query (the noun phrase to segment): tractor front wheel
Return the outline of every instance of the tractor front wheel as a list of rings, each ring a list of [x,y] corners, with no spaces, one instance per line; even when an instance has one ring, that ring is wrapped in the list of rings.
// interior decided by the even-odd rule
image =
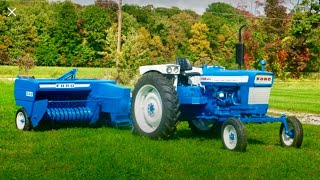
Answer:
[[[222,125],[221,134],[222,140],[224,147],[230,150],[235,151],[246,151],[247,141],[246,136],[246,132],[244,126],[240,120],[236,118],[228,118]]]
[[[17,111],[16,116],[16,128],[20,130],[26,131],[30,131],[32,128],[31,122],[27,115],[27,114],[23,108],[21,108]]]
[[[299,120],[295,117],[288,117],[287,120],[287,122],[289,134],[286,134],[283,122],[280,127],[280,141],[282,146],[287,147],[293,147],[300,148],[302,144],[303,138],[303,129],[301,124]]]
[[[155,72],[150,72],[143,75],[136,84],[132,94],[132,108],[133,131],[141,135],[147,136],[153,138],[167,138],[173,134],[176,130],[176,126],[178,122],[179,111],[179,107],[177,94],[174,87],[170,81],[163,75],[159,73]]]

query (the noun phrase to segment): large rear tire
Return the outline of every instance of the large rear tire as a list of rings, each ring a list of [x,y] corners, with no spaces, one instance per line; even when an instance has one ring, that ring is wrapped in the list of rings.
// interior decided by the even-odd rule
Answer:
[[[236,118],[231,117],[225,121],[224,122],[222,126],[221,135],[223,144],[225,148],[234,151],[238,151],[242,152],[246,151],[247,143],[246,132],[244,126],[240,120]]]
[[[176,130],[176,125],[178,124],[179,108],[178,99],[177,94],[174,87],[170,81],[163,75],[159,73],[155,72],[150,72],[143,75],[136,84],[132,94],[132,103],[131,105],[133,125],[133,131],[136,133],[153,138],[167,138],[174,134]]]
[[[293,147],[300,148],[302,144],[303,138],[303,129],[301,124],[299,120],[295,117],[287,117],[287,119],[288,129],[291,134],[291,136],[288,136],[285,132],[284,124],[282,122],[280,129],[280,141],[282,146],[287,147]]]

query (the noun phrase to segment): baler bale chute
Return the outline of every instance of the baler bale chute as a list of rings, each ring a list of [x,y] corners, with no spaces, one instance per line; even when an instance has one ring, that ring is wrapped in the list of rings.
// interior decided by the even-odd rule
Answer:
[[[131,125],[130,114],[130,89],[122,87],[116,85],[114,80],[109,80],[81,79],[76,79],[76,69],[75,69],[67,73],[57,79],[35,79],[32,77],[28,77],[18,76],[15,82],[14,94],[17,106],[21,106],[16,115],[16,125],[19,130],[29,130],[38,126],[41,121],[51,122],[80,123],[95,124],[100,121],[104,120],[104,123],[115,126]]]

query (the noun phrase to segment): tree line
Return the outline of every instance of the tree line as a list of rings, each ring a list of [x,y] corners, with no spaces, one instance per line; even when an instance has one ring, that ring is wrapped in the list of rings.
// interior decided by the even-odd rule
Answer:
[[[304,0],[289,13],[282,0],[268,0],[263,4],[256,4],[263,7],[265,14],[261,16],[256,16],[240,8],[236,8],[224,3],[211,3],[201,16],[190,10],[182,10],[176,7],[168,8],[156,8],[151,5],[142,7],[134,5],[123,5],[122,46],[120,55],[116,54],[117,36],[117,6],[104,6],[98,3],[94,5],[82,6],[69,1],[59,2],[49,2],[45,0],[35,1],[0,1],[0,65],[21,65],[25,67],[34,65],[41,66],[107,67],[116,67],[116,56],[120,57],[120,77],[123,82],[129,82],[140,65],[151,64],[174,63],[176,57],[188,57],[197,67],[205,63],[213,65],[220,65],[233,69],[237,67],[235,63],[235,45],[238,40],[238,30],[243,24],[247,24],[243,34],[243,40],[246,46],[245,51],[245,69],[259,68],[259,61],[263,59],[267,60],[267,69],[273,72],[279,77],[284,77],[286,72],[290,72],[291,77],[300,77],[302,72],[319,72],[320,35],[320,6],[313,0]],[[9,14],[8,7],[16,7],[15,16]]]

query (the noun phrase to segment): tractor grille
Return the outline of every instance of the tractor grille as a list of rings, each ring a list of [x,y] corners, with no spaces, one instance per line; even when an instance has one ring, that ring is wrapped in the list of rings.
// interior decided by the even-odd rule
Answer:
[[[249,89],[249,93],[248,104],[268,104],[268,102],[270,95],[271,88],[269,87],[250,87]]]

